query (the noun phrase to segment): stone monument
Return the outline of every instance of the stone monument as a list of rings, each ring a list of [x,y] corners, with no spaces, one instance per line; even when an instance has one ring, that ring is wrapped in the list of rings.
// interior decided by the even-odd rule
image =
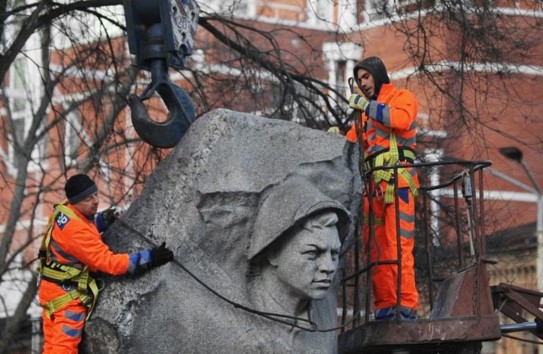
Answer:
[[[226,110],[216,110],[198,119],[179,144],[151,175],[140,196],[103,237],[114,251],[127,252],[165,242],[174,252],[175,261],[135,278],[104,278],[106,285],[100,296],[98,305],[86,326],[82,352],[88,353],[337,353],[337,330],[325,331],[338,326],[336,296],[338,284],[337,269],[341,264],[342,251],[353,241],[355,215],[360,206],[360,186],[356,149],[342,137],[284,121],[274,120]]]

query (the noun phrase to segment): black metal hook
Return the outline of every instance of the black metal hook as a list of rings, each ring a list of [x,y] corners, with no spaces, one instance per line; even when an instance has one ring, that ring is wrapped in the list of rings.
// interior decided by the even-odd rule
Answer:
[[[355,93],[354,88],[354,79],[353,77],[349,77],[348,80],[348,84],[350,89],[350,93],[352,94]]]
[[[351,120],[356,121],[356,120],[360,115],[358,111],[354,110],[352,110],[352,111],[349,115],[344,123],[343,122],[344,127],[344,131],[348,131],[345,129],[348,129],[349,123]],[[354,82],[355,79],[353,77],[349,77],[348,79],[348,83],[351,95],[355,93]]]
[[[170,81],[168,77],[167,65],[165,59],[152,60],[151,67],[152,80],[140,96],[133,94],[129,96],[129,105],[131,109],[131,114],[133,126],[140,137],[150,145],[161,148],[171,148],[177,145],[195,119],[195,110],[189,95],[181,88]],[[151,119],[143,102],[151,97],[155,91],[159,94],[169,111],[167,119],[163,122],[159,122]]]
[[[136,56],[136,65],[141,69],[151,71],[151,82],[140,96],[134,95],[129,96],[129,105],[132,111],[132,120],[135,130],[143,140],[154,146],[162,148],[170,148],[177,145],[195,119],[195,110],[191,100],[185,91],[171,82],[168,77],[168,66],[184,70],[184,58],[191,54],[198,20],[199,8],[196,0],[123,0],[126,17],[128,39],[130,52]],[[143,101],[148,99],[156,92],[160,95],[169,112],[167,119],[163,122],[158,122],[150,118]]]

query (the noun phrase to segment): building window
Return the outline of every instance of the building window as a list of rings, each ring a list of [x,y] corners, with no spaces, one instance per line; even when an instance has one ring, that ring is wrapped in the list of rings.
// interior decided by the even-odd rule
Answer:
[[[429,224],[432,236],[432,242],[437,248],[440,244],[440,228],[439,215],[441,211],[440,202],[440,190],[432,190],[430,193],[431,197],[430,200],[429,213],[430,217]],[[442,159],[443,153],[443,149],[426,149],[424,152],[423,161],[437,163]],[[428,179],[427,183],[431,186],[435,186],[439,185],[441,177],[441,172],[439,166],[432,166],[428,174]]]
[[[344,96],[347,97],[351,94],[350,89],[348,85],[348,80],[350,76],[353,74],[348,72],[347,67],[349,66],[347,60],[339,60],[336,62],[337,70],[336,68],[337,76],[337,82],[336,87],[338,91],[344,93]]]
[[[66,117],[65,140],[65,144],[64,148],[66,159],[65,161],[67,165],[72,165],[76,163],[82,138],[81,133],[81,123],[79,113],[78,111],[71,111]]]
[[[421,9],[427,9],[431,7],[435,4],[435,0],[365,0],[363,16],[364,21],[367,22],[381,20],[404,14],[412,13]]]
[[[26,89],[28,85],[26,78],[26,60],[23,58],[17,58],[13,63],[10,77],[11,77],[10,91],[9,95],[10,97],[10,108],[12,115],[16,118],[19,116],[24,116],[28,108],[28,99],[26,93]]]
[[[365,4],[364,21],[369,22],[383,19],[387,17],[387,13],[390,14],[392,10],[393,0],[366,0]]]
[[[23,58],[17,58],[12,64],[9,77],[10,77],[8,89],[7,92],[6,90],[9,107],[10,118],[13,124],[13,131],[11,132],[12,140],[8,153],[9,159],[12,163],[15,159],[15,144],[23,145],[27,127],[26,120],[30,113],[27,95],[25,89],[27,87],[26,70],[26,60]]]
[[[205,3],[206,4],[201,3],[200,6],[205,10],[209,10],[217,13],[223,15],[236,17],[249,18],[253,18],[255,15],[255,0],[212,0]]]
[[[22,144],[24,140],[25,126],[25,122],[24,118],[20,117],[13,119],[13,123],[14,129],[13,135],[18,144]]]
[[[360,0],[337,0],[337,14],[338,16],[337,21],[339,28],[351,28],[355,26],[360,23],[357,13],[358,14],[362,11],[359,9],[360,3],[359,5]]]
[[[333,6],[333,2],[329,0],[307,0],[307,9],[308,23],[315,24],[321,22],[329,22],[329,23],[333,22],[333,17],[334,11]]]
[[[29,72],[29,59],[21,57],[15,59],[10,69],[10,76],[9,87],[7,91],[9,106],[10,117],[13,123],[13,134],[14,142],[22,146],[24,144],[26,136],[30,134],[29,130],[32,125],[33,120],[45,118],[35,116],[32,109],[32,105],[33,99],[36,95],[35,91],[36,83]],[[40,164],[46,159],[46,149],[48,141],[48,137],[46,134],[34,147],[31,155],[33,162]],[[9,150],[9,157],[11,161],[14,161],[15,150],[12,145]],[[38,167],[33,163],[28,166],[31,168]],[[45,126],[45,122],[41,122],[41,128]],[[35,80],[39,80],[38,76]]]
[[[361,59],[362,51],[360,47],[353,43],[340,43],[330,42],[323,45],[324,60],[327,66],[328,72],[328,82],[330,86],[337,90],[338,93],[346,98],[350,96],[351,92],[348,83],[349,78],[353,76],[354,65]],[[335,92],[331,92],[329,96],[333,99],[337,99],[337,96]]]

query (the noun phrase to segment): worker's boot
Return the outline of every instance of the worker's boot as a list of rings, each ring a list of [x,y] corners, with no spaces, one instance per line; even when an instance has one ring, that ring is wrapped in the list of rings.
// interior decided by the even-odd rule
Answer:
[[[375,320],[395,320],[397,317],[397,307],[389,307],[377,310],[375,314]],[[417,317],[416,310],[408,307],[401,306],[399,312],[400,320],[415,320]]]

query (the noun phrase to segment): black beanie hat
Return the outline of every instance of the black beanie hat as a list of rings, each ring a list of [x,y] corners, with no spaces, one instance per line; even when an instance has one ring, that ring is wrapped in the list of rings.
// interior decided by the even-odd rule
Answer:
[[[374,96],[369,99],[376,99],[380,91],[382,84],[386,83],[390,83],[386,68],[383,62],[377,57],[373,56],[367,58],[356,64],[353,71],[355,80],[359,86],[357,74],[358,70],[362,68],[368,71],[373,77],[375,85]]]
[[[90,177],[86,175],[82,174],[78,174],[69,178],[65,186],[66,196],[70,204],[74,204],[80,201],[97,192],[97,187]]]

